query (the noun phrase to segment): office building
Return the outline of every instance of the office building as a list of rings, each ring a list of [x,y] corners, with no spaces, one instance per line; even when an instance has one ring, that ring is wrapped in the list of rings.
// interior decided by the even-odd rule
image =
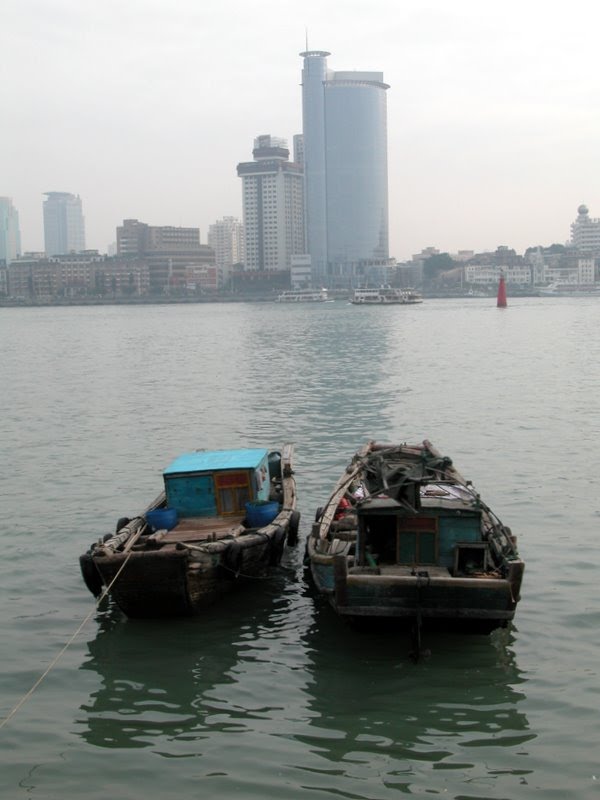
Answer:
[[[12,199],[8,197],[0,197],[0,264],[8,265],[12,261],[16,259],[21,253],[21,245],[18,213],[12,203]]]
[[[244,241],[244,231],[242,222],[238,218],[231,216],[226,216],[209,226],[207,240],[210,247],[214,250],[216,267],[220,286],[227,286],[231,280],[232,268],[234,264],[244,263],[245,252]]]
[[[205,265],[215,265],[215,255],[211,246],[200,244],[200,228],[192,228],[169,226],[151,226],[136,219],[127,219],[117,229],[117,255],[143,258],[148,265],[150,277],[150,293],[157,294],[176,289],[185,289],[188,281],[188,268]]]
[[[307,51],[302,53],[303,149],[304,161],[307,249],[312,261],[313,283],[340,283],[365,275],[370,267],[386,263],[389,258],[388,228],[387,125],[386,85],[381,72],[333,71],[327,67],[327,51]]]
[[[254,140],[253,161],[238,164],[237,172],[242,181],[243,203],[243,220],[245,235],[245,270],[257,271],[290,270],[291,256],[305,252],[303,181],[302,165],[290,161],[286,140],[264,134]]]
[[[85,229],[81,198],[77,195],[64,192],[45,192],[46,198],[43,205],[45,252],[47,256],[81,252],[85,250]]]

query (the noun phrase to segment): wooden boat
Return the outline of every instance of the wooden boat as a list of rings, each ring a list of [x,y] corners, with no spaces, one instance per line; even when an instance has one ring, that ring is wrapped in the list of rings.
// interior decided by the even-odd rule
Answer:
[[[285,444],[281,451],[254,449],[199,451],[183,454],[163,471],[164,491],[140,514],[132,519],[120,518],[115,534],[106,536],[79,558],[85,584],[96,597],[105,589],[116,604],[128,617],[146,617],[192,615],[198,613],[236,585],[240,579],[263,575],[280,561],[285,544],[296,544],[300,514],[296,510],[296,488],[292,465],[293,445]]]
[[[405,289],[389,287],[382,287],[378,288],[374,288],[356,289],[350,302],[355,305],[396,305],[417,304],[424,301],[420,293],[413,289]]]
[[[513,619],[518,602],[524,566],[517,551],[515,538],[482,500],[469,481],[465,481],[447,457],[443,457],[428,441],[415,445],[389,445],[370,442],[357,452],[332,492],[326,505],[317,511],[316,521],[308,538],[306,557],[316,588],[327,597],[338,614],[355,621],[370,619],[403,620],[431,625],[435,620],[485,632],[507,625]]]

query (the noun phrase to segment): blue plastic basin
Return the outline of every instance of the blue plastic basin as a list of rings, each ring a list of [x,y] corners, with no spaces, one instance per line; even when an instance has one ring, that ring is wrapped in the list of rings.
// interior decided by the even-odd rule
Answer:
[[[245,504],[246,512],[246,522],[249,527],[258,528],[263,527],[272,522],[279,512],[279,505],[277,501],[254,501]]]
[[[154,531],[166,529],[166,530],[170,530],[176,526],[178,519],[177,510],[173,508],[163,508],[146,512],[145,517],[147,522]]]

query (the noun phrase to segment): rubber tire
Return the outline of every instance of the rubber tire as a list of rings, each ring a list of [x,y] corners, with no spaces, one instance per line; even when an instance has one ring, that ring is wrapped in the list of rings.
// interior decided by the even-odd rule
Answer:
[[[95,565],[91,555],[89,552],[80,556],[80,566],[83,579],[86,586],[95,598],[101,595],[103,585],[102,579]]]
[[[237,579],[241,571],[243,563],[243,556],[242,547],[240,543],[236,541],[232,541],[223,553],[222,558],[222,562],[225,569],[226,576],[230,579]]]
[[[293,511],[290,516],[287,535],[287,544],[290,546],[295,546],[298,542],[299,525],[301,516],[299,511]]]
[[[126,517],[122,517],[118,519],[116,526],[115,533],[117,533],[126,525],[132,520]]]
[[[279,565],[280,562],[283,555],[284,547],[286,539],[286,532],[279,526],[271,538],[270,544],[269,561],[269,566],[273,567]]]

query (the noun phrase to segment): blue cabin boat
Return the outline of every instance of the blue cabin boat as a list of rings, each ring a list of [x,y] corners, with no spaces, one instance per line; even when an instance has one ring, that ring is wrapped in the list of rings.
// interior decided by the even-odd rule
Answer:
[[[307,545],[307,560],[315,585],[341,616],[355,621],[371,619],[402,620],[427,625],[436,621],[486,632],[506,625],[513,619],[520,592],[524,564],[518,554],[515,538],[480,498],[470,482],[464,480],[447,457],[443,457],[428,441],[415,445],[387,445],[370,442],[355,454],[323,508],[319,509]]]
[[[300,514],[296,510],[296,487],[292,464],[293,446],[287,443],[280,451],[261,448],[188,452],[177,457],[163,472],[164,489],[145,511],[133,518],[120,518],[114,535],[109,535],[81,556],[80,565],[86,585],[95,596],[106,592],[128,617],[147,617],[197,614],[245,577],[257,577],[280,562],[285,544],[296,544]]]

